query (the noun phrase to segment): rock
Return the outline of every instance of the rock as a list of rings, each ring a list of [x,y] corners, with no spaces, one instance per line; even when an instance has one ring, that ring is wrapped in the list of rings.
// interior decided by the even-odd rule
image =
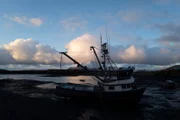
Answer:
[[[166,80],[163,85],[163,88],[170,89],[175,89],[176,87],[176,83],[174,81],[170,80]]]

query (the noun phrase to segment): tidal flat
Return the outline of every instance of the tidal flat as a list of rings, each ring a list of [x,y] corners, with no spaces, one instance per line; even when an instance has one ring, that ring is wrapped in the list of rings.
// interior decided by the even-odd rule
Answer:
[[[124,120],[128,119],[143,120],[180,120],[180,81],[179,77],[166,78],[164,77],[156,77],[148,76],[150,77],[139,76],[135,76],[137,84],[142,85],[146,85],[147,88],[140,102],[135,109],[129,109],[123,110],[119,107],[113,106],[110,108],[103,104],[92,104],[91,102],[85,103],[78,103],[59,97],[54,94],[55,88],[59,83],[52,81],[48,81],[46,79],[52,79],[52,77],[44,77],[46,81],[42,80],[38,80],[31,77],[31,79],[26,76],[26,80],[24,76],[21,80],[20,77],[16,79],[10,78],[12,77],[7,78],[3,77],[0,81],[0,119],[5,120],[12,120],[10,119],[17,120],[47,120],[51,119],[74,120],[114,120],[119,119]],[[162,88],[162,84],[164,79],[170,79],[174,80],[177,84],[177,89],[166,89]],[[59,79],[56,76],[55,79]]]

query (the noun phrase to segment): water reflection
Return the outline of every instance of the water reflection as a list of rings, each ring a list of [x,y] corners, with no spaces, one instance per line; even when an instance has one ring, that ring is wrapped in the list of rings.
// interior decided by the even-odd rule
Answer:
[[[96,79],[98,79],[92,76],[72,76],[68,77],[70,76],[53,77],[44,77],[47,75],[37,75],[21,74],[9,74],[7,75],[0,75],[0,80],[4,79],[8,79],[23,80],[30,80],[45,81],[53,82],[58,83],[68,83],[66,82],[81,84],[97,84]]]
[[[81,84],[97,84],[96,79],[95,77],[91,76],[75,76],[71,77],[61,77],[59,78],[63,80],[63,82],[67,82]]]

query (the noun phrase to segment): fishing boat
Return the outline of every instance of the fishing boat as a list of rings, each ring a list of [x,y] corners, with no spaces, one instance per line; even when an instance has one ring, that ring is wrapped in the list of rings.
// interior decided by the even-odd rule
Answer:
[[[134,67],[122,68],[118,68],[115,63],[111,60],[108,50],[107,42],[103,44],[101,44],[101,52],[103,61],[100,60],[96,52],[96,48],[93,46],[89,47],[94,53],[96,58],[99,65],[99,71],[104,74],[100,76],[99,77],[96,73],[93,77],[92,75],[92,80],[96,80],[97,84],[92,84],[83,82],[86,80],[80,80],[82,84],[72,83],[65,83],[59,84],[56,88],[56,94],[59,96],[70,99],[78,101],[91,101],[89,102],[100,101],[106,103],[117,103],[123,105],[134,105],[138,104],[146,88],[147,87],[140,87],[136,86],[135,81],[132,75],[135,68]],[[70,56],[65,52],[61,52],[61,54],[65,55],[67,57],[83,69],[88,72],[90,72],[90,70],[86,67],[82,65]]]

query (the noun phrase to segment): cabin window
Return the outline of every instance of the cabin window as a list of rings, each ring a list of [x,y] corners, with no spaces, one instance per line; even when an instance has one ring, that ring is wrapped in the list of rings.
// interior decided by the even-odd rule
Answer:
[[[124,89],[129,88],[131,88],[131,84],[126,84],[122,85],[123,90]]]
[[[126,89],[126,85],[122,85],[122,88],[125,89]]]
[[[115,87],[111,86],[110,85],[109,90],[114,90],[114,88]]]
[[[131,86],[131,84],[127,84],[127,88],[130,88]]]

